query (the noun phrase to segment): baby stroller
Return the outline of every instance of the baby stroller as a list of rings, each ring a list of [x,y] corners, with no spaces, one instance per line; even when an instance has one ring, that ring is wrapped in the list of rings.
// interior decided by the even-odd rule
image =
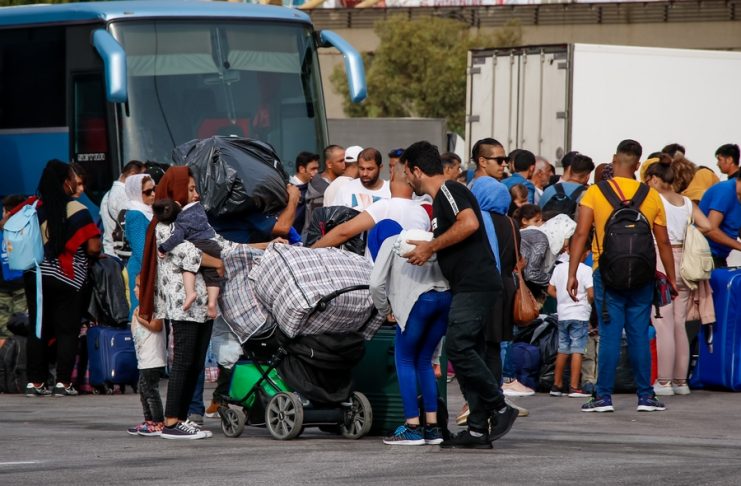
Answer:
[[[239,437],[246,425],[265,426],[275,439],[286,440],[298,437],[306,427],[319,427],[321,431],[338,433],[349,439],[359,439],[371,430],[373,418],[371,404],[364,394],[352,390],[352,368],[362,359],[364,352],[364,337],[358,333],[328,334],[288,337],[277,326],[266,336],[250,339],[242,346],[247,359],[235,365],[229,395],[220,399],[224,406],[219,409],[223,433],[228,437]],[[366,285],[345,288],[321,299],[313,312],[321,312],[334,297],[346,292],[367,289]]]

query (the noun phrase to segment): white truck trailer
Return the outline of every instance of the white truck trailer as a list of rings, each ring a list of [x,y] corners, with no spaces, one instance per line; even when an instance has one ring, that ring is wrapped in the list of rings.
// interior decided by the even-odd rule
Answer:
[[[713,152],[724,143],[741,143],[741,52],[577,44],[477,50],[469,51],[468,66],[466,137],[467,154],[476,140],[486,137],[498,138],[508,152],[516,148],[524,148],[551,161],[557,161],[568,150],[577,150],[592,157],[596,163],[609,162],[619,141],[628,138],[636,139],[642,144],[645,154],[659,150],[668,143],[678,142],[685,146],[690,160],[717,170]]]

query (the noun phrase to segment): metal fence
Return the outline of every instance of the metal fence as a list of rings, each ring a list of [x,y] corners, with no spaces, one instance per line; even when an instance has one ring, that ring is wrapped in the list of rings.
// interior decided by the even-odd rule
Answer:
[[[473,27],[501,27],[514,20],[523,26],[550,25],[624,24],[647,23],[737,21],[737,11],[741,9],[741,0],[678,0],[674,1],[635,3],[614,3],[515,5],[464,7],[421,7],[399,8],[333,9],[316,9],[309,12],[317,28],[337,29],[350,28],[372,28],[377,21],[396,15],[403,15],[410,19],[414,19],[434,16],[458,19],[466,22]]]

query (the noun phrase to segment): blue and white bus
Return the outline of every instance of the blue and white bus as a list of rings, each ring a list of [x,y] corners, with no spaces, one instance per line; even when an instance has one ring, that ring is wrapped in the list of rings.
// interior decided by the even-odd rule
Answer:
[[[321,47],[335,47],[343,54],[352,100],[358,102],[366,97],[363,63],[357,51],[332,31],[315,31],[307,14],[288,8],[221,2],[162,1],[119,1],[0,8],[0,194],[34,193],[45,162],[52,158],[80,162],[88,172],[87,195],[97,203],[126,162],[133,159],[170,163],[172,148],[189,140],[219,134],[232,134],[265,140],[274,145],[282,159],[290,162],[301,149],[317,152],[327,144],[327,129],[317,51]]]

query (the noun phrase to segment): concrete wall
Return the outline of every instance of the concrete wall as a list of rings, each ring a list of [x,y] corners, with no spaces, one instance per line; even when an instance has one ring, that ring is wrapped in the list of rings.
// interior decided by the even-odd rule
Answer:
[[[707,49],[741,50],[741,21],[706,21],[704,22],[684,22],[662,23],[556,25],[528,25],[522,27],[522,35],[523,45],[570,43],[585,43]],[[338,94],[333,90],[329,81],[329,76],[334,66],[342,62],[341,54],[329,49],[321,49],[320,54],[320,62],[325,90],[325,98],[328,118],[341,118],[345,116],[342,110],[342,101]],[[332,29],[341,35],[360,51],[371,51],[377,48],[379,41],[372,28]],[[481,28],[481,32],[491,32],[493,28]],[[317,20],[317,28],[322,28],[321,22]]]

